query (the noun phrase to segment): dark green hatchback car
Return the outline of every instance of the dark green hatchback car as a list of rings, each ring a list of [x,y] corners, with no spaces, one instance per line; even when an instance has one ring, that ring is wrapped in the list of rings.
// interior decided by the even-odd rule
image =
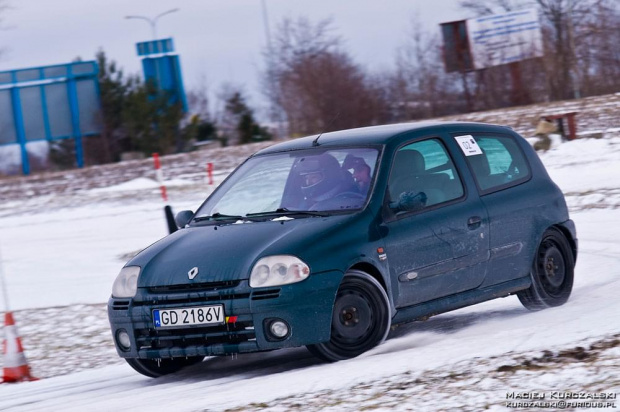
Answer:
[[[315,355],[330,362],[354,357],[383,342],[392,326],[515,293],[526,308],[536,310],[565,303],[571,293],[577,249],[576,227],[569,217],[564,197],[529,144],[508,127],[471,123],[410,123],[332,132],[281,143],[260,151],[241,164],[195,212],[180,212],[176,221],[181,229],[150,246],[128,262],[115,281],[107,310],[117,351],[137,371],[153,378],[201,361],[206,356],[263,351],[305,345]]]

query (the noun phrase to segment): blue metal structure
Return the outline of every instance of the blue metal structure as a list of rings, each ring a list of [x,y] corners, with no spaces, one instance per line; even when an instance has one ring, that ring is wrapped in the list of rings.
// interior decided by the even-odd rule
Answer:
[[[173,96],[173,103],[179,101],[182,105],[184,111],[187,111],[187,102],[182,79],[179,59],[178,55],[168,55],[159,57],[147,57],[142,60],[143,71],[146,80],[154,82],[158,89],[171,92]]]
[[[139,56],[152,55],[152,54],[169,53],[174,52],[174,46],[172,38],[164,39],[142,42],[136,44],[137,52]]]
[[[82,137],[99,135],[100,131],[98,116],[100,107],[99,88],[97,80],[98,66],[95,60],[58,65],[38,67],[0,72],[0,149],[5,153],[19,152],[23,174],[29,174],[31,170],[31,156],[35,156],[40,149],[49,150],[49,143],[56,140],[74,139],[76,163],[79,168],[84,165],[83,145]],[[0,159],[0,166],[4,163],[4,169],[10,166]]]
[[[181,102],[184,111],[187,112],[187,101],[183,83],[179,57],[177,54],[168,54],[174,51],[174,47],[172,38],[164,39],[138,43],[136,45],[138,56],[150,56],[142,58],[142,64],[145,81],[151,81],[160,90],[167,91],[171,93],[173,97],[172,103]]]

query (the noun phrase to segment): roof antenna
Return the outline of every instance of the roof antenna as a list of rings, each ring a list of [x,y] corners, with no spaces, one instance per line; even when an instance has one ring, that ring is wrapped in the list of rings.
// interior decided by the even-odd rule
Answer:
[[[326,128],[327,129],[328,129],[332,126],[334,122],[339,116],[340,112],[336,112],[335,116],[330,120]],[[318,141],[324,132],[321,132],[317,137],[312,143],[312,146],[315,147],[319,146],[319,142]]]

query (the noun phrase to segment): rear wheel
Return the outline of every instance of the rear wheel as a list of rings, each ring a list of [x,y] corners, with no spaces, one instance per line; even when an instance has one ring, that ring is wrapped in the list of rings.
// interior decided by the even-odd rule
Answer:
[[[563,233],[553,227],[545,231],[537,252],[531,271],[532,284],[529,288],[516,294],[520,301],[528,310],[538,310],[562,305],[567,301],[571,293],[574,279],[574,257],[569,243]]]
[[[391,324],[390,305],[386,292],[376,279],[364,272],[353,270],[346,274],[338,290],[334,304],[331,325],[331,336],[328,342],[308,346],[309,351],[314,355],[329,362],[333,362],[355,357],[383,342],[387,336]]]
[[[154,378],[173,373],[178,371],[185,367],[200,363],[205,358],[202,356],[197,356],[197,357],[162,359],[147,359],[129,358],[125,359],[132,368],[143,375]]]

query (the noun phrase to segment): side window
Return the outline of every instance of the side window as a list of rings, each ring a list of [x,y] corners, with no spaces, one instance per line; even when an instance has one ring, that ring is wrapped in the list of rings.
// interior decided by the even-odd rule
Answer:
[[[473,135],[479,147],[482,154],[471,155],[467,157],[473,173],[482,192],[488,192],[517,184],[526,181],[530,176],[530,170],[526,159],[513,137],[505,136],[479,135]]]
[[[389,194],[391,203],[409,203],[408,207],[400,208],[406,210],[413,210],[420,209],[449,201],[461,197],[464,192],[463,187],[452,161],[442,143],[437,138],[409,144],[401,148],[396,152],[393,162],[389,182]]]

